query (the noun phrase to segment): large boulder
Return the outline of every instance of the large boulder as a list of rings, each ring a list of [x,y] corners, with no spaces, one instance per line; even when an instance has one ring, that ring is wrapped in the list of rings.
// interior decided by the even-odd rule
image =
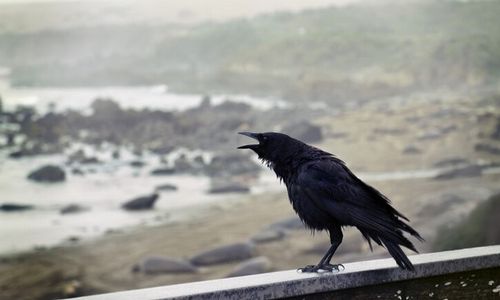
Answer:
[[[291,136],[292,137],[300,140],[307,143],[313,143],[320,142],[323,138],[322,132],[320,127],[312,124],[306,121],[295,123],[291,123],[283,128],[283,132]]]
[[[234,277],[250,275],[262,273],[267,272],[271,269],[271,264],[270,260],[266,257],[261,256],[259,257],[253,258],[243,262],[236,266],[226,277]]]
[[[65,180],[66,176],[65,171],[61,168],[57,166],[53,165],[46,165],[32,172],[28,175],[28,179],[39,182],[60,182]]]
[[[121,207],[127,210],[141,210],[152,209],[159,196],[157,193],[153,193],[155,194],[139,197],[126,202]]]
[[[218,264],[241,260],[247,259],[253,257],[255,253],[255,246],[251,243],[237,243],[215,248],[202,252],[194,256],[190,259],[191,263],[198,266]]]
[[[152,256],[144,259],[133,269],[141,271],[147,274],[170,273],[192,273],[197,272],[197,269],[194,265],[187,261],[175,258],[166,257],[162,256]]]

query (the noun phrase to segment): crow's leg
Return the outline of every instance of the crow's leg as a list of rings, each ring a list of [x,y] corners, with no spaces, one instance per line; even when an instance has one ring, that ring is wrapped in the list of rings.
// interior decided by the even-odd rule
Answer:
[[[344,270],[344,266],[340,264],[336,265],[330,264],[331,259],[338,247],[341,243],[343,238],[343,234],[340,226],[329,229],[330,234],[331,246],[323,257],[317,265],[309,265],[303,268],[298,269],[298,271],[303,272],[317,272],[320,270],[333,272],[334,271]]]

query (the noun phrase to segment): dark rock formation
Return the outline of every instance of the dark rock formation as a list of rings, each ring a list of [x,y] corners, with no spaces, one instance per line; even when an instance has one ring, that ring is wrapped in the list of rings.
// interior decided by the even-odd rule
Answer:
[[[0,211],[8,212],[21,211],[30,210],[34,208],[34,206],[33,205],[23,204],[5,203],[0,205]]]
[[[130,166],[138,168],[141,168],[145,166],[147,164],[143,161],[139,160],[135,160],[130,162]]]
[[[66,179],[66,175],[63,169],[57,166],[52,165],[48,165],[40,168],[32,172],[28,175],[28,179],[39,182],[60,182],[65,180]]]
[[[403,154],[409,154],[411,155],[416,154],[420,154],[422,151],[417,147],[413,145],[407,145],[403,150]]]
[[[244,184],[231,179],[232,178],[226,177],[222,178],[216,177],[211,180],[211,189],[210,187],[209,193],[213,194],[226,193],[246,193],[250,192],[250,188],[246,185]]]
[[[71,214],[78,213],[86,211],[90,210],[88,209],[90,208],[86,207],[76,204],[70,204],[60,209],[60,214]]]
[[[167,184],[164,184],[160,185],[155,188],[156,191],[175,191],[179,188],[175,185],[166,183]]]
[[[138,271],[141,271],[147,274],[170,273],[192,273],[197,272],[197,268],[189,262],[181,259],[167,257],[161,256],[153,256],[147,257],[140,263],[134,269]]]
[[[165,168],[157,168],[151,171],[151,175],[159,176],[166,175],[171,175],[175,173],[175,169],[167,167],[163,167]]]
[[[237,243],[233,244],[224,246],[205,251],[196,255],[190,259],[191,263],[197,266],[218,264],[247,259],[255,255],[255,246],[251,243]]]
[[[159,196],[157,193],[151,195],[139,197],[126,202],[121,207],[127,210],[141,210],[152,209],[155,203],[158,200]]]
[[[231,273],[230,273],[225,277],[232,277],[243,276],[262,273],[268,272],[271,268],[271,262],[267,257],[261,256],[259,257],[253,258],[243,262],[236,266]]]

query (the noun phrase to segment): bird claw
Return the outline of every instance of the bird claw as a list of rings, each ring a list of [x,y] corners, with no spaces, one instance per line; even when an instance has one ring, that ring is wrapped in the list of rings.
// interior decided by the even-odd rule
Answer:
[[[302,273],[321,273],[332,272],[336,271],[337,272],[345,270],[345,269],[344,265],[340,264],[335,265],[333,264],[326,264],[322,265],[309,265],[302,268],[297,269],[297,272]]]
[[[317,266],[313,265],[308,265],[302,268],[297,269],[297,272],[302,273],[317,273],[319,269]]]

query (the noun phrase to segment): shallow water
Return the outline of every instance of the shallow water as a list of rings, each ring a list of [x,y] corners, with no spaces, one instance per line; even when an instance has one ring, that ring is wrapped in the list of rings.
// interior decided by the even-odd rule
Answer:
[[[112,87],[82,87],[66,88],[62,87],[52,88],[40,88],[8,87],[0,88],[0,94],[3,98],[5,107],[11,109],[18,105],[29,105],[33,106],[40,112],[46,112],[49,108],[50,104],[54,102],[56,111],[63,111],[69,109],[73,109],[83,111],[89,111],[91,103],[97,98],[110,98],[117,102],[124,108],[144,109],[144,108],[165,110],[172,111],[180,111],[199,106],[202,100],[202,95],[196,94],[178,94],[169,92],[166,86],[162,85],[158,86]],[[273,107],[283,107],[287,104],[280,100],[268,98],[258,98],[245,95],[213,95],[210,102],[214,105],[220,104],[229,99],[232,101],[245,103],[259,109],[269,109]]]
[[[141,169],[130,167],[127,160],[117,161],[108,160],[102,165],[81,167],[88,170],[94,169],[93,173],[87,173],[83,176],[71,174],[70,168],[65,168],[67,177],[65,182],[57,183],[37,183],[25,178],[30,171],[46,164],[64,165],[65,155],[29,157],[18,160],[6,159],[6,153],[0,153],[0,203],[32,204],[36,208],[32,210],[17,212],[0,212],[0,234],[2,241],[0,245],[0,254],[29,250],[36,246],[50,246],[66,241],[71,235],[81,238],[99,235],[113,229],[141,225],[159,224],[172,221],[182,215],[187,216],[205,204],[222,203],[236,194],[212,195],[205,193],[209,188],[210,182],[208,177],[189,175],[153,176],[149,174],[152,168],[159,166],[159,158],[152,156],[142,158],[149,164]],[[126,211],[120,208],[122,203],[135,197],[151,194],[156,186],[167,183],[176,185],[179,190],[161,192],[154,210],[137,212]],[[59,210],[70,203],[90,207],[89,211],[72,214],[60,215]],[[265,191],[269,183],[263,182],[252,187],[252,192]]]

